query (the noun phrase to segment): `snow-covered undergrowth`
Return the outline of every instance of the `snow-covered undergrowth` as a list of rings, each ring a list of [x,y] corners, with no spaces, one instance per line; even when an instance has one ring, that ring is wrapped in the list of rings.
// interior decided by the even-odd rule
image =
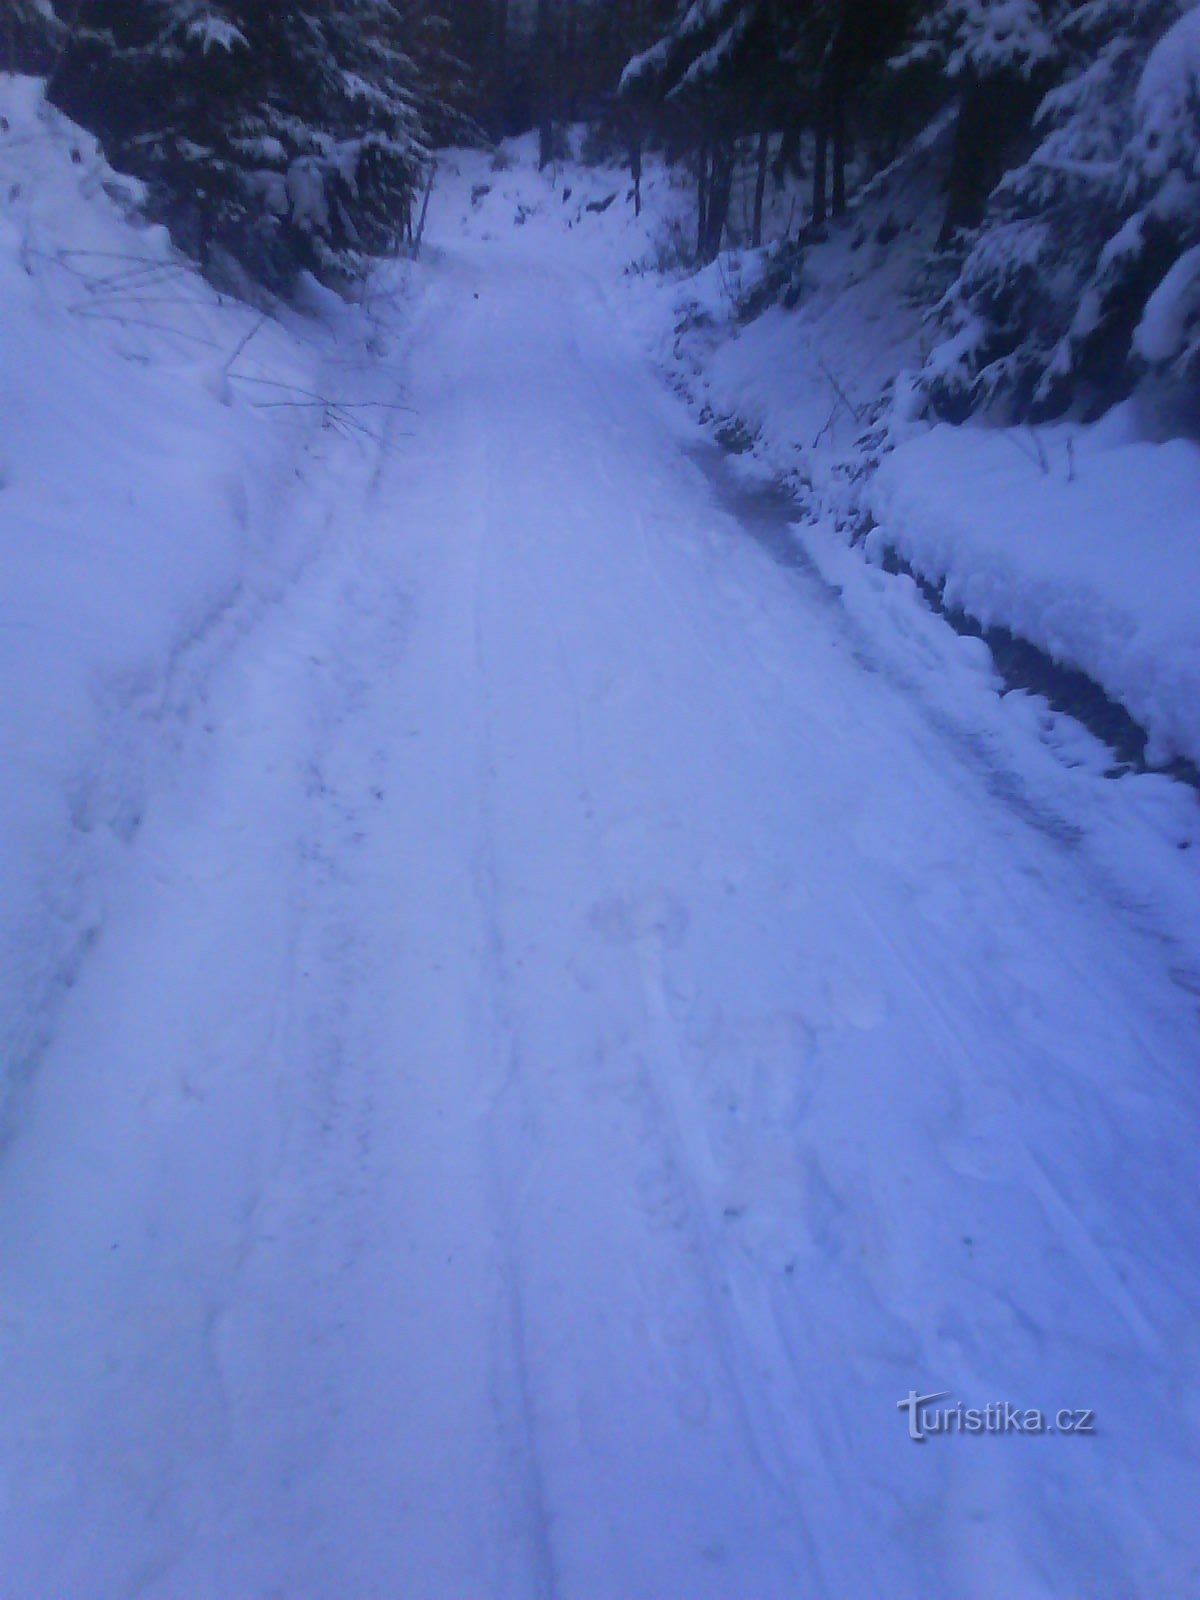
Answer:
[[[311,313],[271,318],[218,296],[172,248],[165,231],[139,220],[137,186],[110,170],[92,139],[46,106],[34,80],[0,78],[0,739],[0,1132],[12,1111],[12,1096],[44,1039],[57,1000],[104,919],[103,890],[109,860],[136,831],[157,757],[175,742],[184,723],[202,720],[206,667],[313,555],[323,513],[305,494],[304,453],[346,448],[316,394],[348,385],[332,368],[360,357],[366,320],[313,294]]]
[[[577,265],[590,265],[600,281],[629,273],[642,278],[667,265],[673,253],[680,250],[691,223],[692,189],[683,174],[647,159],[640,217],[636,212],[631,176],[624,167],[603,162],[593,165],[578,160],[577,153],[538,172],[536,135],[506,140],[493,154],[480,150],[454,150],[440,158],[435,205],[465,238],[486,242],[514,238],[518,229],[541,259],[567,258]],[[569,132],[571,150],[577,152],[585,136],[580,128]]]
[[[929,296],[928,262],[941,217],[937,187],[950,129],[938,124],[916,148],[874,182],[844,224],[832,224],[824,241],[783,264],[776,245],[759,252],[734,253],[671,289],[674,320],[670,341],[659,344],[660,359],[674,368],[690,398],[737,439],[748,472],[787,480],[812,512],[852,520],[858,504],[854,483],[875,456],[864,444],[888,406],[897,377],[912,366],[920,348]],[[766,277],[789,280],[785,291],[763,295],[766,309],[754,316],[755,294]]]

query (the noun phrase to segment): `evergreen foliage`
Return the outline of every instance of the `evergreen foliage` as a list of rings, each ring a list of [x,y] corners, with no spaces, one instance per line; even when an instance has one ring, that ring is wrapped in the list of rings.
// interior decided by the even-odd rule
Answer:
[[[90,0],[72,29],[51,87],[61,107],[100,136],[113,163],[148,182],[154,213],[166,219],[179,243],[219,278],[239,286],[247,279],[286,293],[302,269],[337,287],[353,281],[372,257],[395,251],[408,225],[432,135],[461,130],[466,98],[461,74],[431,8],[405,0]]]
[[[61,43],[65,30],[53,10],[49,0],[7,0],[6,10],[0,25],[0,68],[31,75],[44,75],[52,69],[57,45]]]
[[[962,269],[941,308],[941,335],[925,374],[931,400],[940,414],[955,418],[1001,400],[1016,416],[1058,416],[1072,405],[1096,411],[1122,396],[1149,365],[1193,375],[1197,364],[1197,274],[1194,251],[1200,240],[1200,13],[1172,0],[1091,0],[1059,12],[1050,42],[1059,63],[1061,80],[1046,94],[1036,114],[1034,151],[1004,174],[970,243]]]
[[[806,4],[789,4],[782,0],[682,0],[671,24],[651,47],[628,62],[620,89],[630,102],[658,106],[661,115],[690,118],[696,144],[709,149],[722,183],[731,141],[750,134],[760,141],[760,192],[771,131],[782,131],[783,145],[777,170],[781,172],[797,154],[801,130],[806,124],[816,137],[812,215],[815,225],[844,213],[847,204],[846,167],[852,110],[860,105],[871,77],[901,40],[912,7],[907,0],[811,0]],[[720,228],[712,225],[713,195],[702,203],[710,225],[701,229],[702,255],[713,255],[719,243]]]
[[[872,103],[887,104],[911,127],[905,100],[924,123],[946,106],[955,110],[938,252],[950,289],[937,309],[933,346],[922,380],[933,411],[956,421],[982,407],[1031,418],[1103,409],[1149,370],[1192,381],[1200,374],[1200,9],[1190,0],[919,0],[913,5],[866,0],[680,0],[668,25],[625,68],[621,91],[696,157],[699,173],[699,259],[710,259],[720,245],[722,180],[729,143],[758,130],[779,134],[778,171],[809,134],[813,156],[812,222],[819,226],[847,209],[845,165],[847,145],[870,120]]]

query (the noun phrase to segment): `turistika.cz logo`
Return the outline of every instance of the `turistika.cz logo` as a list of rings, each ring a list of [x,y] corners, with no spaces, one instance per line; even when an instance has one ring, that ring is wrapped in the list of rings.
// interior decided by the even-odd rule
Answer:
[[[944,1407],[937,1403],[950,1399],[950,1391],[923,1394],[910,1390],[908,1396],[897,1403],[897,1408],[908,1413],[908,1430],[911,1441],[922,1443],[930,1436],[953,1435],[1024,1434],[1041,1435],[1094,1433],[1094,1411],[1090,1409],[1060,1409],[1053,1412],[1015,1406],[1008,1402],[992,1402],[983,1407],[965,1407],[961,1401]]]

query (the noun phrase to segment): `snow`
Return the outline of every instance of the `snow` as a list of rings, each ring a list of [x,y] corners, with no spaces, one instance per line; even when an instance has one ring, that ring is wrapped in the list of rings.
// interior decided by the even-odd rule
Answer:
[[[245,35],[229,19],[209,13],[192,19],[186,24],[184,34],[189,43],[199,44],[206,55],[214,48],[231,54],[237,47],[250,48]]]
[[[1200,157],[1197,153],[1196,123],[1200,102],[1200,8],[1188,9],[1158,40],[1144,67],[1136,97],[1138,127],[1133,157],[1142,176],[1150,182],[1160,182],[1168,170],[1176,167],[1183,175],[1200,179]]]
[[[67,984],[101,917],[97,881],[114,839],[136,830],[153,746],[172,739],[177,694],[265,594],[286,582],[311,541],[311,510],[294,505],[301,438],[320,413],[258,409],[254,403],[319,389],[321,330],[315,325],[288,333],[244,307],[223,304],[174,253],[162,230],[129,224],[137,187],[108,170],[91,139],[45,108],[34,81],[2,79],[0,165],[7,202],[0,211],[0,484],[5,534],[0,556],[0,746],[5,754],[0,806],[0,1055],[0,1127],[7,1126],[11,1089],[42,1042],[48,997]]]
[[[1200,447],[1181,438],[1158,444],[1131,437],[1115,417],[1102,429],[1048,428],[1041,431],[936,427],[899,447],[881,466],[869,498],[879,525],[868,544],[897,548],[920,573],[946,583],[946,600],[986,624],[1001,623],[1095,679],[1151,733],[1159,760],[1178,754],[1200,760],[1200,470]]]
[[[1134,336],[1134,348],[1143,359],[1153,363],[1166,363],[1174,360],[1200,337],[1200,244],[1182,254],[1165,275],[1147,302],[1145,310]]]
[[[301,157],[291,163],[286,174],[286,187],[293,223],[302,229],[324,233],[328,230],[330,221],[328,198],[326,191],[326,170],[318,159],[313,157]]]
[[[54,884],[80,873],[99,903],[62,994],[5,993],[45,1027],[0,1171],[0,1569],[12,1594],[83,1600],[265,1595],[727,1600],[1195,1595],[1200,1415],[1196,1061],[1200,832],[1193,795],[1161,776],[1104,780],[1104,749],[1032,697],[998,694],[990,662],[823,523],[768,532],[747,483],[704,455],[705,433],[649,370],[682,292],[642,271],[680,196],[652,171],[638,222],[616,171],[533,173],[529,144],[505,172],[470,154],[443,163],[419,264],[389,268],[353,313],[310,285],[311,318],[263,328],[195,283],[174,330],[77,328],[43,281],[4,268],[29,426],[9,469],[44,530],[21,538],[20,622],[57,624],[53,643],[3,658],[4,705],[24,704],[40,758],[5,767],[0,789],[47,804],[114,751],[136,827],[110,808],[30,826]],[[1094,1436],[910,1440],[897,1404],[911,1391],[1096,1412]],[[338,376],[360,398],[405,397],[351,441],[251,407],[222,364],[251,332],[233,371],[317,391]],[[836,308],[814,261],[813,315],[795,322],[854,403],[873,384],[868,333],[847,318],[844,363],[832,363]],[[146,245],[59,150],[39,188],[62,206],[58,227]],[[865,270],[854,304],[879,311],[888,359],[910,343]],[[98,706],[87,689],[117,662],[151,689]],[[182,672],[167,656],[223,598],[232,605]],[[60,915],[31,877],[16,881],[36,930]],[[810,376],[792,415],[829,413],[830,379]],[[1081,493],[1107,472],[1100,441],[1076,463]],[[63,656],[61,701],[35,698]],[[181,354],[183,325],[214,342]]]
[[[806,504],[853,517],[856,498],[846,468],[856,458],[861,438],[888,415],[882,400],[905,370],[920,367],[926,326],[920,278],[939,223],[938,157],[951,129],[945,121],[896,170],[882,175],[843,226],[831,228],[827,242],[806,250],[793,275],[791,308],[779,302],[747,321],[738,310],[773,265],[777,243],[760,252],[728,251],[706,270],[643,296],[630,312],[663,370],[688,393],[697,411],[746,436],[742,470],[763,478],[787,480]],[[774,225],[782,231],[803,214],[808,195],[783,192],[773,197]]]
[[[946,68],[951,79],[973,72],[986,77],[1013,71],[1027,77],[1054,56],[1054,42],[1036,0],[951,0],[946,8],[951,22],[950,49]]]
[[[697,412],[738,443],[742,475],[791,483],[805,508],[856,535],[867,517],[879,524],[865,546],[876,559],[890,546],[979,623],[1002,625],[1091,677],[1150,733],[1153,760],[1200,756],[1200,629],[1194,597],[1200,590],[1200,454],[1192,441],[1166,437],[1136,400],[1098,424],[1012,429],[922,424],[911,372],[956,360],[957,343],[944,337],[927,359],[929,332],[922,278],[941,211],[931,188],[940,169],[936,129],[929,142],[871,187],[843,226],[806,252],[799,267],[794,309],[776,303],[747,323],[736,311],[771,265],[773,252],[728,251],[712,266],[664,287],[635,280],[625,313]],[[1182,256],[1150,301],[1136,344],[1145,360],[1169,361],[1191,338],[1194,250]],[[1145,221],[1140,214],[1107,247],[1113,259]],[[1083,328],[1092,302],[1085,296],[1076,318]],[[648,208],[661,207],[660,191],[650,186]],[[1034,230],[1026,231],[1024,248],[1037,249]],[[956,339],[969,344],[974,332],[965,326]]]

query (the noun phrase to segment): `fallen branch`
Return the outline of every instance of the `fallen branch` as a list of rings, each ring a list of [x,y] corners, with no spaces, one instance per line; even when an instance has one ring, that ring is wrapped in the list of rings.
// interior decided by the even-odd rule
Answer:
[[[263,312],[235,348],[225,363],[222,370],[225,374],[229,374],[233,365],[260,330],[268,319],[268,313]]]
[[[344,410],[373,408],[413,412],[415,408],[396,402],[373,400],[351,402],[335,400],[300,386],[266,378],[236,373],[230,373],[232,377],[239,381],[274,387],[305,397],[305,402],[315,405],[334,406]],[[301,402],[262,402],[262,404],[280,405],[301,403]]]

